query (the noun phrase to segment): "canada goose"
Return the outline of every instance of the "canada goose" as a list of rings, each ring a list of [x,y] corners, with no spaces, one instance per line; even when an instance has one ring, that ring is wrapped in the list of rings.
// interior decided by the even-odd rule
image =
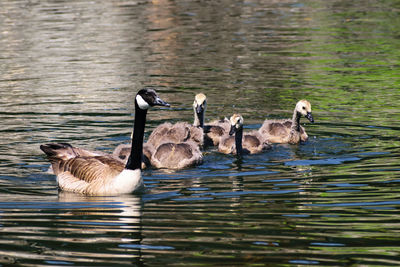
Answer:
[[[155,128],[149,137],[147,143],[151,144],[155,148],[156,148],[163,143],[167,142],[178,143],[185,142],[189,140],[195,142],[198,146],[202,147],[204,142],[204,134],[202,129],[204,121],[204,106],[202,105],[205,98],[205,94],[197,94],[194,101],[193,105],[194,115],[194,121],[193,125],[189,123],[185,122],[178,122],[174,124],[167,122],[164,123]]]
[[[127,193],[140,192],[144,187],[143,180],[141,176],[141,164],[143,149],[143,138],[147,112],[148,108],[156,105],[165,106],[169,106],[169,104],[160,99],[153,88],[144,88],[139,91],[135,98],[135,112],[134,131],[131,148],[131,152],[126,165],[119,160],[115,159],[112,155],[94,156],[87,155],[82,157],[71,145],[65,143],[40,145],[40,149],[45,152],[52,165],[54,173],[57,177],[58,186],[61,190],[90,195],[117,195]]]
[[[286,143],[295,144],[308,139],[308,136],[304,128],[300,124],[300,120],[301,116],[306,117],[312,124],[314,121],[311,111],[311,105],[306,99],[298,101],[294,110],[292,119],[276,120],[265,120],[259,131],[265,139],[272,143]]]
[[[173,169],[177,170],[201,164],[203,159],[203,157],[199,147],[195,142],[189,140],[189,141],[179,143],[167,142],[160,144],[155,150],[152,154],[151,161],[151,165],[157,168],[162,168]]]
[[[253,131],[248,133],[243,133],[243,117],[239,114],[233,114],[230,119],[231,127],[228,135],[222,137],[218,147],[218,151],[227,154],[235,154],[239,155],[246,154],[252,154],[259,153],[266,150],[271,148],[271,146],[257,131]],[[231,136],[234,134],[236,136]]]

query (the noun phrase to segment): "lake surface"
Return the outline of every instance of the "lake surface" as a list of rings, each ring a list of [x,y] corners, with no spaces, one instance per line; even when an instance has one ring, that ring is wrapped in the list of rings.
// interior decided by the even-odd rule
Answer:
[[[149,266],[232,266],[265,264],[338,266],[343,265],[400,266],[400,82],[400,4],[396,0],[326,1],[320,0],[284,1],[166,1],[29,1],[7,0],[0,3],[0,180],[0,264],[55,266],[109,266],[126,265]],[[315,124],[302,120],[311,139],[302,145],[274,145],[272,151],[239,159],[207,148],[202,166],[175,172],[145,170],[143,174],[147,190],[143,195],[127,195],[116,197],[89,197],[58,192],[54,175],[47,173],[49,163],[39,148],[40,144],[51,142],[69,142],[76,146],[111,152],[118,144],[129,141],[133,116],[133,97],[140,88],[148,85],[157,87],[158,94],[171,104],[172,108],[154,109],[149,112],[146,136],[161,122],[193,121],[192,103],[195,93],[204,92],[208,98],[206,121],[238,113],[244,116],[245,130],[258,129],[265,118],[290,118],[296,101],[305,98],[312,103]]]

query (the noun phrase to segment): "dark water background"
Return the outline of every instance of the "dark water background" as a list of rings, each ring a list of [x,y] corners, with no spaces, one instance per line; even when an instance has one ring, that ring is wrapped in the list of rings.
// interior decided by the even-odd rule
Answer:
[[[394,0],[328,1],[319,0],[281,1],[170,1],[164,0],[142,1],[20,1],[4,0],[0,5],[0,263],[26,265],[85,265],[110,266],[121,265],[166,266],[231,266],[264,264],[336,266],[341,265],[367,265],[400,266],[400,147],[400,75],[400,3]],[[90,197],[58,193],[54,176],[46,172],[49,164],[39,149],[41,143],[66,141],[78,146],[110,152],[119,144],[129,140],[132,122],[133,96],[144,85],[156,86],[160,95],[173,105],[171,109],[149,111],[146,134],[163,121],[193,121],[191,105],[195,93],[204,92],[208,98],[206,121],[238,112],[243,115],[247,129],[257,129],[265,118],[289,118],[298,99],[307,98],[311,103],[316,124],[305,124],[311,140],[301,145],[277,145],[269,152],[239,159],[207,149],[203,166],[172,173],[152,169],[143,172],[148,191],[142,196]]]

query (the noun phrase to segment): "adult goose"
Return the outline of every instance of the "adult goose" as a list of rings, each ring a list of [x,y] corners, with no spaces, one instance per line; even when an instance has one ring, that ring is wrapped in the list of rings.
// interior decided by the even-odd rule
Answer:
[[[236,154],[240,156],[244,154],[254,154],[262,152],[267,150],[271,148],[271,145],[256,131],[249,132],[247,133],[243,133],[243,117],[239,114],[233,114],[230,119],[231,127],[228,135],[222,137],[218,147],[218,151],[227,154]]]
[[[304,142],[309,138],[305,130],[300,124],[300,118],[303,116],[313,123],[314,121],[311,110],[311,104],[306,100],[299,100],[296,105],[293,114],[292,119],[274,120],[265,120],[259,131],[262,136],[272,143],[283,143],[296,144],[300,142]]]
[[[52,165],[54,173],[57,177],[58,186],[61,190],[90,195],[116,195],[139,192],[144,189],[143,179],[141,175],[141,165],[143,149],[143,140],[147,111],[151,107],[156,105],[165,106],[169,106],[169,104],[161,100],[153,88],[144,88],[139,91],[135,98],[135,111],[134,132],[132,140],[131,151],[130,155],[126,164],[111,155],[81,155],[77,153],[77,149],[66,143],[50,144],[41,145],[40,148],[47,156]]]

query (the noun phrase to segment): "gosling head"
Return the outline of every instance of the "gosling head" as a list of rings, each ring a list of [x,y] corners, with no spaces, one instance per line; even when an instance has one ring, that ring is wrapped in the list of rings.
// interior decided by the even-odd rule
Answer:
[[[311,110],[311,103],[306,100],[300,100],[296,105],[296,111],[300,114],[307,118],[312,124],[314,121]]]
[[[200,93],[195,96],[195,99],[193,103],[193,107],[195,118],[193,125],[196,126],[203,128],[204,126],[204,116],[207,104],[206,97],[203,93]]]
[[[200,93],[196,95],[195,98],[193,105],[193,108],[194,110],[197,114],[204,113],[206,109],[207,104],[207,100],[205,95],[202,93]]]
[[[136,96],[135,101],[138,107],[143,110],[146,110],[156,105],[169,107],[170,105],[159,97],[154,89],[149,87],[145,87],[138,92]]]
[[[232,135],[238,131],[243,128],[243,117],[239,114],[234,114],[230,117],[230,121],[231,127],[229,133],[229,135]]]

